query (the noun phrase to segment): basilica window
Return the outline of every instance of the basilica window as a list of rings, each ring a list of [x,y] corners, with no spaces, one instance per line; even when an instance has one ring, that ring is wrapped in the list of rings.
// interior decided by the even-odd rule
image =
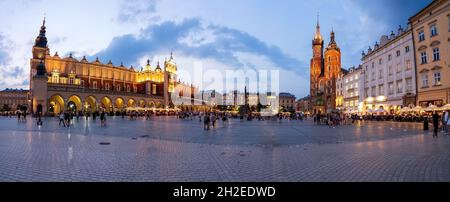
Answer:
[[[71,76],[69,79],[69,84],[72,85],[75,83],[74,80],[73,76],[72,78]]]
[[[133,86],[133,89],[134,93],[137,93],[137,86]]]
[[[131,92],[131,89],[129,85],[127,85],[127,92]]]
[[[93,89],[97,89],[97,81],[94,81],[93,84]]]
[[[105,90],[110,90],[110,86],[109,83],[106,83],[105,86]]]
[[[117,85],[116,89],[118,90],[116,91],[121,91],[121,86],[119,85]]]

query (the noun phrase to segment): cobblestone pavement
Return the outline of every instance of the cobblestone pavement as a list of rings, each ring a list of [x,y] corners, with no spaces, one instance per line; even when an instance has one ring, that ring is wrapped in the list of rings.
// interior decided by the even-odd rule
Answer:
[[[313,126],[311,122],[285,121],[281,123],[274,121],[232,122],[228,125],[221,125],[214,131],[204,132],[197,121],[183,121],[172,118],[158,118],[152,121],[111,119],[107,128],[102,128],[96,123],[81,121],[70,129],[57,127],[57,121],[48,119],[40,129],[36,127],[34,121],[30,119],[25,123],[17,123],[17,120],[1,117],[0,122],[0,181],[345,181],[450,181],[450,138],[441,134],[437,139],[420,130],[420,124],[408,123],[368,122],[361,125],[330,128],[323,126]],[[110,143],[105,145],[99,143]]]

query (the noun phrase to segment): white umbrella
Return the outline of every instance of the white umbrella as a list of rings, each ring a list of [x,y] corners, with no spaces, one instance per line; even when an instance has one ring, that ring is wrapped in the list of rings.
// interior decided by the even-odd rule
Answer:
[[[427,111],[434,111],[440,109],[435,105],[431,105],[429,106],[424,110]]]
[[[418,106],[415,107],[411,110],[414,112],[423,112],[424,110],[422,107]]]
[[[401,113],[404,113],[412,111],[412,109],[408,107],[404,107],[398,111]]]
[[[442,106],[440,109],[445,111],[446,110],[450,110],[450,104],[445,104],[447,105]]]

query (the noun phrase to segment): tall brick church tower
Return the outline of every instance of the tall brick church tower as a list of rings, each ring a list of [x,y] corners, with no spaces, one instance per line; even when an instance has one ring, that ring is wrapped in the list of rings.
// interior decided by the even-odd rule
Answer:
[[[341,58],[340,49],[336,43],[334,31],[331,32],[330,37],[330,41],[324,52],[324,41],[320,32],[320,25],[318,19],[316,28],[316,32],[312,42],[313,54],[310,67],[310,101],[313,107],[313,113],[315,114],[319,113],[324,114],[336,109],[336,80],[341,71]]]

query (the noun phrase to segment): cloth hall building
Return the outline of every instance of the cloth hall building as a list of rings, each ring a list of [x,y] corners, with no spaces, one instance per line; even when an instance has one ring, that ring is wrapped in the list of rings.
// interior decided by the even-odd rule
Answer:
[[[32,113],[40,112],[44,114],[57,114],[65,110],[80,111],[91,111],[104,110],[108,112],[121,111],[128,107],[163,108],[174,107],[171,100],[171,93],[176,92],[187,101],[182,107],[192,107],[189,101],[193,100],[193,94],[199,91],[194,86],[181,83],[177,77],[177,66],[172,55],[164,63],[151,66],[149,59],[146,65],[138,70],[123,65],[115,66],[111,61],[104,65],[98,58],[90,63],[84,56],[81,60],[74,58],[71,53],[68,57],[60,57],[57,52],[51,56],[47,42],[45,20],[44,18],[43,24],[32,48],[32,57],[30,61],[30,100]]]

